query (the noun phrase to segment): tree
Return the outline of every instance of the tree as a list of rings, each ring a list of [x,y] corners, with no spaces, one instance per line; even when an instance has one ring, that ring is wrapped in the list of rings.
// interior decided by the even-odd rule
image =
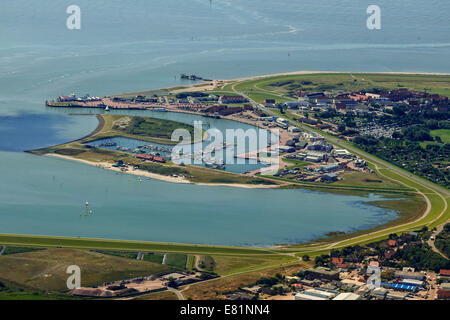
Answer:
[[[310,256],[308,255],[303,255],[302,258],[303,261],[310,261]]]
[[[170,277],[167,286],[172,288],[176,288],[178,287],[176,282],[174,278]]]

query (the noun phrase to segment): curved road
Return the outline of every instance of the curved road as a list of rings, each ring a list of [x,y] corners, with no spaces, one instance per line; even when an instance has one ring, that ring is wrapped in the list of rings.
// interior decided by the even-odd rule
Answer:
[[[446,189],[404,171],[388,162],[367,153],[363,153],[362,151],[335,137],[327,135],[326,139],[333,144],[342,147],[374,164],[378,172],[381,174],[379,170],[378,165],[382,167],[382,169],[388,169],[393,171],[404,178],[427,188],[440,197],[444,203],[444,209],[433,222],[442,217],[445,213],[448,207],[447,199],[450,195],[450,191]],[[231,87],[236,94],[241,95],[250,101],[253,106],[268,114],[280,116],[249,97],[248,95],[243,92],[237,90],[235,86],[245,81],[239,81],[232,84]],[[415,188],[417,192],[423,196],[427,204],[427,208],[423,215],[417,220],[396,227],[406,226],[425,218],[431,210],[431,203],[428,197],[422,192],[421,192]],[[320,130],[314,130],[296,121],[294,122],[307,132],[320,132]],[[329,245],[324,249],[330,249],[342,242],[350,240],[349,238],[345,240],[336,242]],[[380,235],[378,233],[394,228],[395,227],[377,231],[372,233]],[[403,185],[407,185],[405,183],[401,182]],[[355,240],[360,237],[354,237]]]
[[[180,300],[185,300],[185,299],[181,292],[173,288],[169,287],[168,286],[168,291],[175,293],[179,301]]]

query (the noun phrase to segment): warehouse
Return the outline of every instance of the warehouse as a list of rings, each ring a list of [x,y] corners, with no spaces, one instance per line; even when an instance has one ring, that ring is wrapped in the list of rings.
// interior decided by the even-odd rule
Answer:
[[[346,293],[341,293],[334,298],[333,300],[360,300],[361,298],[362,297],[357,294],[356,294],[349,292],[344,292]]]

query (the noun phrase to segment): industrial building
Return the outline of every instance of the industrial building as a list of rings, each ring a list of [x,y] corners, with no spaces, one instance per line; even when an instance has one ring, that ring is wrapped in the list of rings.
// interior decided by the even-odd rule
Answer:
[[[308,289],[301,293],[297,293],[295,296],[295,300],[330,300],[336,297],[337,293],[331,291],[320,289]]]
[[[398,271],[397,271],[395,273],[395,277],[397,278],[406,279],[410,279],[423,280],[424,278],[424,274],[419,272]]]
[[[316,151],[329,152],[333,149],[333,146],[330,144],[323,141],[316,141],[308,146],[308,150]]]
[[[361,296],[357,294],[349,292],[344,292],[346,293],[341,293],[334,298],[332,299],[335,300],[351,300],[355,301],[356,300],[360,300],[361,298]]]

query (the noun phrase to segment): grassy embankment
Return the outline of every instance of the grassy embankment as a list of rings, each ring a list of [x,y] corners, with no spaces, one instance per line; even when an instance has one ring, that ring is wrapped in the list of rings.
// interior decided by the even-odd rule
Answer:
[[[406,87],[412,90],[425,91],[431,94],[438,94],[450,96],[450,75],[393,74],[363,73],[318,73],[316,74],[301,74],[293,75],[273,76],[243,81],[231,81],[223,87],[223,90],[230,91],[236,90],[245,94],[255,92],[262,94],[257,102],[261,102],[266,98],[265,94],[270,98],[277,95],[286,98],[297,90],[302,90],[308,93],[311,92],[323,91],[327,92],[371,90],[375,88],[380,89],[391,90]]]

